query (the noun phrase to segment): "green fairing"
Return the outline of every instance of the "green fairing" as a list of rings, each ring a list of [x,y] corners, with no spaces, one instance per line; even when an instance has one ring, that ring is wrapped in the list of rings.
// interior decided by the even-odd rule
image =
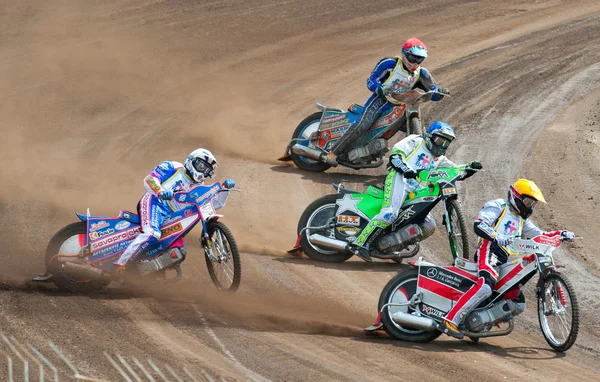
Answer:
[[[465,166],[459,166],[455,168],[442,167],[431,171],[423,170],[419,172],[418,180],[422,183],[423,187],[415,191],[408,193],[404,203],[420,198],[428,196],[433,196],[437,197],[440,193],[440,187],[436,182],[441,179],[451,181],[460,175]],[[352,198],[363,198],[356,206],[362,212],[370,219],[379,213],[382,207],[384,194],[382,190],[372,186],[369,186],[365,194],[354,194]],[[433,187],[428,187],[428,183],[432,183]],[[430,178],[430,174],[436,175]]]
[[[384,194],[382,190],[377,188],[373,186],[369,186],[365,194],[353,195],[354,199],[360,197],[363,199],[355,206],[362,212],[370,219],[371,219],[378,214],[382,207]]]

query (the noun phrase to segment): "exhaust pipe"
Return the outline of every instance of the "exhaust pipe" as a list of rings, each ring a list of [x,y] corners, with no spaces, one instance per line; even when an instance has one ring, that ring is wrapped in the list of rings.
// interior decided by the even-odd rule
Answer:
[[[94,279],[99,279],[103,278],[104,273],[101,269],[95,268],[90,265],[72,262],[63,262],[63,271],[67,274],[76,277]]]
[[[425,317],[416,316],[403,312],[397,312],[392,314],[392,320],[397,323],[403,326],[419,329],[427,331],[434,331],[437,327],[437,323],[432,319]]]
[[[321,161],[321,157],[323,153],[322,151],[310,148],[299,144],[296,144],[292,146],[291,150],[294,154],[305,157],[312,160]]]
[[[309,241],[313,244],[329,249],[333,249],[339,251],[344,251],[348,249],[348,243],[340,240],[334,239],[317,234],[313,234],[309,237]]]

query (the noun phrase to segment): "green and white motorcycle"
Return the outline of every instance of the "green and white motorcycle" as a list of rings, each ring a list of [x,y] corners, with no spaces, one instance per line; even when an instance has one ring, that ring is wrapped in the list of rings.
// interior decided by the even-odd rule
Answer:
[[[456,182],[470,177],[476,170],[465,165],[452,168],[441,167],[434,170],[420,170],[416,179],[424,186],[413,192],[409,192],[397,218],[370,247],[370,256],[400,262],[405,258],[412,257],[419,252],[420,242],[433,233],[431,222],[427,222],[429,213],[441,200],[444,208],[443,223],[447,232],[453,258],[461,257],[469,258],[469,245],[466,222],[458,198]],[[382,207],[384,195],[383,190],[370,185],[365,193],[349,190],[334,184],[337,193],[324,196],[311,203],[302,214],[298,226],[298,236],[295,247],[288,252],[293,254],[302,251],[311,259],[328,262],[342,262],[355,255],[350,250],[350,246],[373,217],[378,214]]]

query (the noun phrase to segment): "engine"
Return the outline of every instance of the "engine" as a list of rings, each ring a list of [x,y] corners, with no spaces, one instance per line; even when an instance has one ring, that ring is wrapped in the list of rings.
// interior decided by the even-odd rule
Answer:
[[[376,140],[371,141],[368,145],[362,147],[356,148],[348,152],[348,158],[351,163],[357,160],[373,156],[378,157],[383,153],[389,151],[386,140],[381,138]]]
[[[159,271],[182,261],[185,259],[186,253],[185,248],[181,247],[168,250],[156,258],[148,261],[140,261],[137,267],[141,275],[146,275],[155,272]]]
[[[518,303],[511,300],[503,300],[484,310],[474,311],[469,314],[465,322],[466,328],[470,331],[477,332],[486,328],[487,327],[506,320],[521,313],[525,310],[525,303]]]
[[[397,231],[388,234],[380,238],[377,242],[378,248],[382,251],[387,251],[391,249],[400,250],[404,248],[421,240],[423,236],[423,232],[420,226],[415,224],[411,224]]]

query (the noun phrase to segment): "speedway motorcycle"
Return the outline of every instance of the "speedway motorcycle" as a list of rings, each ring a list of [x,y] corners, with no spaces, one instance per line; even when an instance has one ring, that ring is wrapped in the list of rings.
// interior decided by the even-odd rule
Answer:
[[[536,288],[539,323],[544,338],[554,350],[562,352],[571,348],[577,337],[579,325],[579,310],[574,288],[565,275],[559,272],[552,253],[567,239],[541,235],[528,240],[517,238],[512,240],[511,251],[518,253],[519,257],[499,267],[499,277],[491,297],[468,314],[459,328],[464,334],[476,343],[480,338],[509,335],[515,327],[514,318],[525,310],[525,298],[520,290],[537,272],[539,276]],[[438,324],[457,301],[477,280],[477,264],[457,257],[453,266],[439,266],[419,259],[411,263],[412,268],[398,274],[387,283],[382,292],[378,304],[379,312],[375,324],[364,330],[371,331],[383,328],[391,337],[412,342],[430,342],[442,333],[436,329]]]
[[[420,107],[422,103],[429,101],[434,94],[448,96],[448,94],[433,91],[423,92],[419,90],[412,90],[404,93],[388,95],[398,101],[402,102],[377,119],[371,128],[349,146],[348,150],[337,156],[339,165],[354,169],[375,168],[383,165],[383,158],[389,150],[388,141],[399,131],[404,131],[408,135],[412,134],[423,135]],[[337,141],[360,117],[363,106],[352,104],[346,111],[317,104],[318,111],[305,118],[296,128],[283,156],[277,160],[282,161],[293,161],[298,168],[309,171],[318,172],[326,171],[330,166],[322,161]]]
[[[417,255],[420,247],[419,242],[432,234],[433,230],[429,232],[424,224],[430,211],[441,201],[444,209],[443,222],[447,232],[453,258],[468,257],[469,247],[466,222],[458,198],[456,183],[469,177],[467,170],[476,171],[466,165],[454,167],[441,167],[434,170],[420,170],[416,179],[424,187],[408,193],[397,218],[370,247],[370,256],[400,262],[405,258]],[[324,196],[316,200],[307,207],[300,218],[298,226],[298,236],[295,247],[287,252],[294,254],[302,251],[311,259],[328,262],[343,262],[354,255],[350,250],[350,244],[355,240],[371,219],[379,213],[383,205],[384,191],[374,186],[369,186],[364,194],[334,185],[337,189],[337,193]]]
[[[155,282],[167,283],[179,281],[182,277],[181,263],[186,259],[187,252],[184,246],[184,237],[199,223],[202,227],[200,243],[204,251],[207,268],[212,281],[218,289],[236,291],[241,281],[241,267],[239,250],[232,234],[226,225],[218,220],[223,216],[216,214],[214,204],[224,206],[230,192],[239,190],[225,188],[218,182],[211,185],[199,185],[186,192],[176,192],[173,199],[188,206],[166,216],[161,227],[161,238],[155,247],[136,259],[133,267],[127,269],[124,279],[134,277]],[[86,215],[76,213],[81,221],[70,224],[58,231],[51,239],[46,249],[45,260],[47,272],[32,280],[40,282],[52,282],[62,289],[74,292],[89,292],[98,290],[107,285],[113,280],[115,267],[113,263],[141,231],[140,216],[128,211],[123,211],[115,218],[100,216],[90,216],[89,209]],[[174,278],[166,279],[166,270],[173,270],[177,273]]]

